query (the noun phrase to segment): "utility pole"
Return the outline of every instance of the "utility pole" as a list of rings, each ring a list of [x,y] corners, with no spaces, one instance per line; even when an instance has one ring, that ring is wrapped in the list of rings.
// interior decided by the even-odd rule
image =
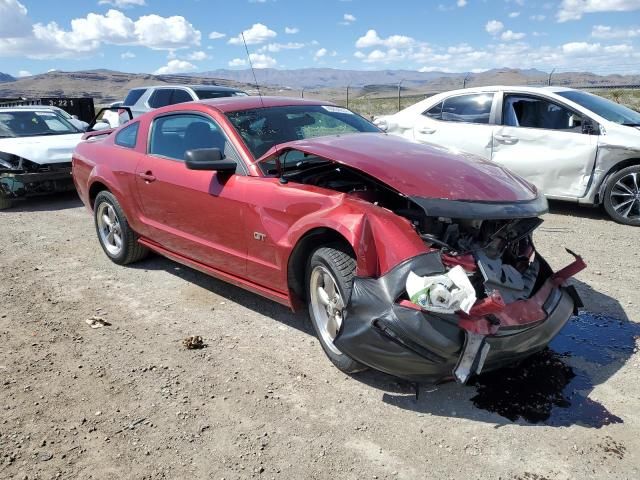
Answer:
[[[301,91],[301,98],[304,98],[304,93],[305,87],[303,87]]]
[[[348,84],[346,90],[346,107],[348,110],[349,106],[349,96],[350,84]]]
[[[553,68],[548,77],[548,86],[551,86],[551,82],[552,76],[556,69],[554,68]]]
[[[398,83],[397,87],[398,103],[398,111],[402,110],[401,109],[401,85],[404,80],[405,79],[401,79]]]

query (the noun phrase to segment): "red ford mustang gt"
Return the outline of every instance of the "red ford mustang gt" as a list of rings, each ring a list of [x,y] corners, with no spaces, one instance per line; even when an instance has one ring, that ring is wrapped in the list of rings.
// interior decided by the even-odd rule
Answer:
[[[534,248],[531,236],[547,209],[546,201],[531,185],[498,165],[469,156],[388,136],[354,112],[324,102],[282,98],[236,97],[174,105],[150,112],[113,131],[88,133],[73,155],[73,177],[81,199],[93,213],[99,241],[108,258],[121,265],[140,260],[150,250],[296,309],[305,306],[327,356],[345,373],[370,367],[410,380],[432,382],[453,378],[464,383],[471,375],[517,361],[545,347],[579,306],[579,296],[565,281],[585,266],[580,257],[555,274]]]

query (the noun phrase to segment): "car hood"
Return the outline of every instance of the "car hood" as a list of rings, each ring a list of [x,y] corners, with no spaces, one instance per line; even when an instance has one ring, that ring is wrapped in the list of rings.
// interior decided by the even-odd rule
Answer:
[[[9,138],[0,138],[0,152],[15,155],[38,164],[42,165],[66,162],[71,162],[71,158],[73,150],[80,141],[83,134],[78,132],[77,134],[72,134],[41,136]]]
[[[481,202],[528,202],[539,197],[536,188],[525,180],[496,164],[472,155],[436,146],[423,144],[399,137],[377,133],[359,133],[354,134],[319,137],[280,144],[265,154],[258,162],[264,161],[285,150],[293,149],[319,156],[356,169],[382,182],[409,197]]]

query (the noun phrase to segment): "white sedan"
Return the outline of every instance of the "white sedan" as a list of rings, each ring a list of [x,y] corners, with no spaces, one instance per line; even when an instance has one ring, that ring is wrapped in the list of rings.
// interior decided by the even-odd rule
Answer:
[[[551,199],[565,200],[590,205],[603,205],[613,219],[624,224],[640,226],[640,114],[626,107],[598,96],[574,89],[555,87],[523,87],[491,86],[445,92],[428,98],[395,114],[376,118],[373,122],[388,133],[475,154],[504,165],[533,183]]]
[[[21,197],[61,191],[74,190],[71,174],[71,159],[73,150],[80,141],[83,133],[65,118],[50,107],[32,106],[0,108],[0,210],[10,207],[14,199]]]

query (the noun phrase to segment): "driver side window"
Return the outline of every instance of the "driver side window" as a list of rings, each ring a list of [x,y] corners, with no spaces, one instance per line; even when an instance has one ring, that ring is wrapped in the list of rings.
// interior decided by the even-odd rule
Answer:
[[[229,141],[218,125],[211,119],[202,115],[190,114],[162,115],[153,121],[148,153],[178,161],[185,161],[185,151],[196,149],[215,148],[220,150],[223,156],[235,160],[238,165],[237,173],[243,173],[241,160]]]

